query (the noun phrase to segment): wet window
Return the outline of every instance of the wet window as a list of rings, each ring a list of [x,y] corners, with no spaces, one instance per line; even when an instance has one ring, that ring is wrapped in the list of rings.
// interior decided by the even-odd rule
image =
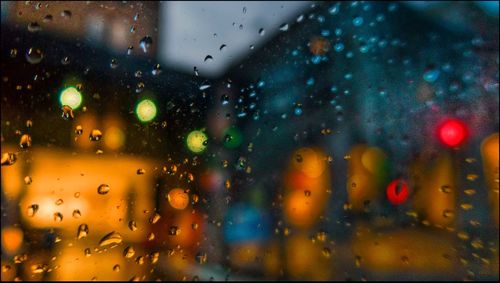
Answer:
[[[1,281],[132,280],[142,281],[167,280],[211,281],[256,280],[499,280],[499,45],[498,2],[469,1],[459,2],[363,1],[341,2],[271,2],[1,1]]]

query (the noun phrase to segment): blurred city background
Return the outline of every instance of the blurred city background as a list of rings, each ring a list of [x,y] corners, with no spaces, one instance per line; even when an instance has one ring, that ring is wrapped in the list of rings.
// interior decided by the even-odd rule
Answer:
[[[2,281],[21,280],[216,280],[499,280],[499,18],[497,1],[372,2],[368,1],[335,2],[291,1],[253,2],[1,1],[1,247]]]

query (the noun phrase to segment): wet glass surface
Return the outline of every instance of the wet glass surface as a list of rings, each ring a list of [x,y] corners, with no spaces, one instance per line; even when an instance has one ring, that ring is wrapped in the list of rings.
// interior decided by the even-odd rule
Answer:
[[[281,2],[84,2],[2,1],[1,18],[1,204],[2,281],[21,280],[61,281],[66,280],[190,280],[213,281],[254,280],[497,280],[499,276],[498,168],[499,84],[498,2]]]

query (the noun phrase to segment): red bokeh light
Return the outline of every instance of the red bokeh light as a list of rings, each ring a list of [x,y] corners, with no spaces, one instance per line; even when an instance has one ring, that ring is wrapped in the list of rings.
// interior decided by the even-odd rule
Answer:
[[[461,121],[457,119],[451,118],[445,120],[438,126],[437,133],[439,140],[444,144],[450,147],[455,147],[463,143],[467,137],[468,132],[465,124]]]
[[[408,187],[405,181],[400,179],[392,181],[387,187],[386,192],[386,193],[388,200],[394,205],[399,205],[405,202],[409,194]],[[399,184],[400,189],[398,190],[397,191],[398,185]]]

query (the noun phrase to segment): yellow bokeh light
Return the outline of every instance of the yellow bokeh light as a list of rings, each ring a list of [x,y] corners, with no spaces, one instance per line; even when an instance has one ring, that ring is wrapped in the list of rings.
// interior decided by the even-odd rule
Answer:
[[[21,229],[14,227],[7,227],[2,230],[2,248],[8,253],[14,253],[20,248],[23,241],[23,233]]]
[[[136,108],[136,114],[138,118],[141,122],[148,122],[152,120],[156,117],[157,111],[156,104],[155,106],[154,102],[148,99],[145,99],[138,103],[138,104]]]
[[[69,106],[73,109],[76,109],[81,105],[82,101],[82,96],[80,92],[74,87],[68,87],[61,92],[60,97],[60,101],[61,105],[65,105]]]
[[[200,153],[205,150],[206,146],[207,138],[206,134],[201,131],[192,131],[187,137],[187,138],[186,142],[189,149],[190,150],[195,153]]]
[[[189,202],[189,194],[185,193],[183,189],[178,188],[174,189],[173,189],[168,193],[167,198],[171,206],[176,209],[181,210],[185,209],[187,206]]]

